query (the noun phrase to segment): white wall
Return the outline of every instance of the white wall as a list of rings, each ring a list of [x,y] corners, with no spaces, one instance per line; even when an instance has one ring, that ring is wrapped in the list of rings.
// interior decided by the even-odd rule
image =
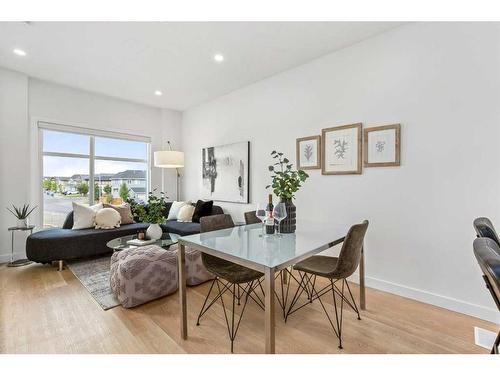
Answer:
[[[0,262],[10,260],[11,248],[11,237],[6,228],[16,225],[16,220],[5,208],[15,204],[16,206],[24,204],[29,193],[29,185],[27,179],[29,172],[29,156],[28,96],[28,78],[22,74],[0,69]],[[20,251],[22,240],[26,237],[17,231],[16,236],[16,251]]]
[[[2,158],[0,176],[2,183],[2,207],[12,202],[18,204],[26,202],[40,205],[39,185],[41,177],[37,155],[37,142],[36,119],[50,120],[62,124],[75,125],[90,128],[152,137],[152,152],[164,148],[167,135],[174,144],[180,144],[180,132],[181,116],[179,112],[145,106],[101,95],[70,88],[27,77],[21,74],[0,69],[0,100],[2,104],[0,111]],[[8,260],[6,256],[11,249],[3,229],[0,236],[0,261]],[[15,219],[6,211],[0,211],[1,228],[15,224]],[[153,167],[151,179],[152,188],[161,188],[161,170]],[[175,180],[166,174],[166,192],[175,192]],[[20,256],[24,256],[24,243],[19,239],[16,249]],[[39,211],[31,219],[36,223]]]
[[[184,197],[197,200],[200,192],[202,147],[251,140],[251,205],[221,204],[239,221],[244,211],[254,209],[255,202],[266,200],[265,186],[269,181],[267,166],[271,161],[269,153],[276,148],[295,160],[295,138],[320,134],[322,128],[361,121],[365,127],[396,123],[402,123],[402,167],[364,169],[362,176],[322,176],[319,171],[310,171],[311,178],[297,195],[298,215],[346,227],[365,218],[371,220],[366,242],[366,262],[368,285],[491,320],[499,320],[498,314],[483,284],[472,250],[473,235],[472,220],[479,215],[489,216],[500,228],[500,171],[499,167],[500,85],[500,27],[498,23],[423,23],[406,25],[229,94],[183,113],[182,136],[186,158]]]

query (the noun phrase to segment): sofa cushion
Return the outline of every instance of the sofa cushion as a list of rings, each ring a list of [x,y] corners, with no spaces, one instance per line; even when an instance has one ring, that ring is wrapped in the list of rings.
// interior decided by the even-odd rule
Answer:
[[[163,231],[170,233],[175,233],[183,236],[187,235],[196,234],[200,232],[200,224],[191,222],[179,222],[176,220],[170,220],[161,225]]]
[[[73,221],[73,225],[72,229],[77,230],[89,228],[94,226],[95,222],[95,218],[97,211],[103,208],[103,204],[99,203],[95,205],[89,206],[77,203],[78,202],[72,202],[73,212],[74,212]]]
[[[95,229],[100,229],[107,230],[120,227],[121,222],[121,218],[120,213],[116,210],[112,208],[104,208],[97,211],[95,218]]]
[[[111,208],[115,210],[120,214],[121,220],[121,224],[123,225],[135,223],[134,222],[132,215],[130,204],[126,203],[124,203],[120,205],[115,205],[104,203],[104,208]]]
[[[192,221],[195,222],[199,223],[201,217],[207,216],[211,215],[214,201],[208,201],[198,200],[192,217]]]

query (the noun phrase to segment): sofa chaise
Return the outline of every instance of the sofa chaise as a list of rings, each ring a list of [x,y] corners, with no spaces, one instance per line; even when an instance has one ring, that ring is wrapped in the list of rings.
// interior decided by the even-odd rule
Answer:
[[[34,233],[27,238],[26,247],[26,252],[27,258],[35,262],[42,263],[51,263],[54,261],[59,261],[59,267],[62,268],[62,261],[74,259],[85,258],[105,254],[113,251],[105,245],[112,239],[123,236],[136,234],[140,230],[146,230],[149,225],[148,223],[136,223],[123,225],[118,228],[110,229],[95,229],[91,228],[87,229],[73,230],[73,212],[70,212],[67,216],[62,228],[44,230]],[[182,236],[199,233],[201,224],[189,222],[179,222],[175,220],[170,220],[161,225],[164,232],[178,234]],[[222,214],[223,212],[222,207],[213,205],[211,215]],[[167,203],[165,215],[166,218],[170,209],[171,203]]]

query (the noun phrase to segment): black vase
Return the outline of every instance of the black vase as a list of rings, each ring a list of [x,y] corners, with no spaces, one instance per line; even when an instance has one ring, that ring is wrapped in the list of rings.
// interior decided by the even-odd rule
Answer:
[[[296,230],[296,207],[293,203],[291,199],[285,199],[281,198],[281,202],[285,204],[287,215],[285,219],[281,221],[280,226],[280,232],[283,233],[294,233]]]

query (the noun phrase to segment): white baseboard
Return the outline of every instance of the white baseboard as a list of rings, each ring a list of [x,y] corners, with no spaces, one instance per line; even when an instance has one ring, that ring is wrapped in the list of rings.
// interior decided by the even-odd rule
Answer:
[[[0,264],[10,262],[11,258],[11,252],[7,253],[0,254]],[[25,252],[17,252],[19,253],[14,253],[14,259],[22,259],[26,258],[26,256]]]
[[[412,299],[440,307],[457,312],[472,316],[498,324],[500,324],[500,312],[488,307],[474,304],[461,300],[410,287],[403,285],[375,278],[371,277],[366,277],[365,280],[366,286]],[[348,279],[356,283],[360,282],[357,274]],[[367,305],[370,303],[367,300]]]

